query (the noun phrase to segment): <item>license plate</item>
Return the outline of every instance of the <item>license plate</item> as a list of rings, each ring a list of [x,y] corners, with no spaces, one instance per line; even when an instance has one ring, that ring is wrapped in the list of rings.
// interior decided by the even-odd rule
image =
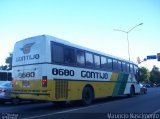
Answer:
[[[30,87],[29,81],[26,80],[22,82],[23,87]]]

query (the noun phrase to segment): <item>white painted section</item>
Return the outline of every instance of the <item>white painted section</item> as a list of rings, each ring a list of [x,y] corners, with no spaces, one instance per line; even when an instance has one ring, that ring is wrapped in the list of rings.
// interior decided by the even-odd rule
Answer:
[[[129,83],[126,84],[126,88],[125,89],[124,94],[129,94],[130,93],[130,89],[131,85],[134,85],[135,89],[135,93],[140,93],[140,86],[137,82],[136,84],[137,81],[136,81],[134,76],[129,75],[128,80]],[[132,82],[133,82],[133,83],[132,84]]]

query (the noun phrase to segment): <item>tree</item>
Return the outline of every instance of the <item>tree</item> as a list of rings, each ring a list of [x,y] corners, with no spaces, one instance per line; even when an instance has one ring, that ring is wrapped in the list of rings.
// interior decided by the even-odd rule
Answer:
[[[7,65],[2,65],[1,67],[0,65],[0,70],[6,70],[7,69]]]
[[[10,53],[8,58],[7,56],[5,63],[8,64],[8,68],[7,66],[8,70],[11,70],[12,68],[12,60],[13,54],[11,53]]]
[[[160,72],[158,67],[154,66],[153,67],[150,73],[150,80],[152,83],[159,84],[160,82]]]
[[[140,82],[144,82],[148,83],[150,78],[150,73],[148,69],[144,67],[140,67],[142,68],[139,68],[140,73],[139,80]]]
[[[3,70],[11,70],[12,68],[12,60],[13,54],[11,53],[9,53],[9,55],[6,59],[5,63],[7,64],[5,65],[0,66],[0,69]]]

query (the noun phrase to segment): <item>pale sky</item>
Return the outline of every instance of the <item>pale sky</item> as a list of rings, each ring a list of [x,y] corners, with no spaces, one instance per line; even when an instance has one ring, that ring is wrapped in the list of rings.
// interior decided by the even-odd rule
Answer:
[[[112,29],[118,29],[126,31],[141,23],[144,25],[141,25],[132,30],[128,35],[130,47],[130,56],[132,61],[136,62],[138,56],[142,59],[146,58],[149,55],[155,55],[160,52],[160,30],[159,32],[160,24],[160,0],[0,0],[0,65],[5,64],[5,59],[13,50],[15,42],[16,42],[25,38],[38,35],[45,34],[53,36],[69,41],[78,45],[86,47],[119,57],[121,58],[128,59],[128,54],[127,35],[122,32],[115,31]],[[156,59],[147,61],[138,66],[144,66],[150,69],[155,65],[160,68],[160,63]]]

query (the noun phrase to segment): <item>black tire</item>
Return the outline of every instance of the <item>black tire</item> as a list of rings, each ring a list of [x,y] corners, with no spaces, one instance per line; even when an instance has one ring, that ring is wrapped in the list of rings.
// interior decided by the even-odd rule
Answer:
[[[144,94],[147,94],[147,91],[145,89]]]
[[[94,97],[93,90],[88,86],[84,88],[82,94],[82,105],[85,106],[92,104]]]
[[[135,95],[135,90],[134,86],[131,86],[130,89],[130,94],[127,96],[132,97]]]

